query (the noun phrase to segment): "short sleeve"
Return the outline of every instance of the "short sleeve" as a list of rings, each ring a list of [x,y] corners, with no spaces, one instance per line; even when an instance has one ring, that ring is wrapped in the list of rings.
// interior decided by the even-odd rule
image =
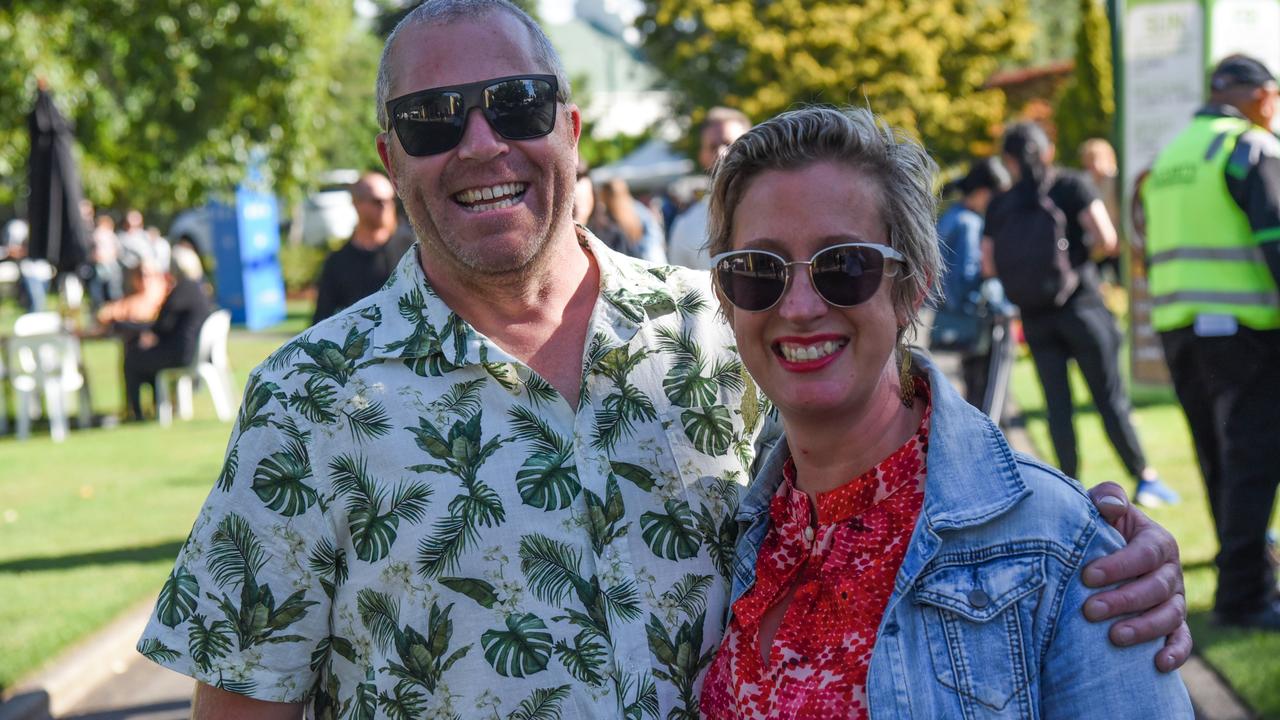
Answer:
[[[310,432],[284,413],[285,396],[276,382],[264,378],[258,369],[251,375],[222,470],[161,590],[150,621],[136,648],[154,662],[208,684],[261,700],[296,703],[306,698],[314,682],[313,657],[321,657],[328,637],[330,599],[326,589],[341,564],[331,528],[322,508],[329,499],[316,486],[311,467]]]
[[[1280,139],[1260,129],[1244,133],[1237,142],[1228,161],[1225,173],[1227,189],[1244,212],[1259,244],[1280,240]]]

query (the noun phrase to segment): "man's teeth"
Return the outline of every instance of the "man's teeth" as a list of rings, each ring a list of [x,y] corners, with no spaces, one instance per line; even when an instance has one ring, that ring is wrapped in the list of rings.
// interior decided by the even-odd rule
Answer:
[[[460,203],[476,209],[488,210],[509,207],[515,204],[527,187],[526,183],[506,183],[485,187],[468,189],[455,194],[455,199]]]
[[[784,343],[779,344],[780,353],[789,361],[794,362],[801,362],[812,361],[832,354],[845,345],[839,341],[828,341],[809,345],[799,345]]]

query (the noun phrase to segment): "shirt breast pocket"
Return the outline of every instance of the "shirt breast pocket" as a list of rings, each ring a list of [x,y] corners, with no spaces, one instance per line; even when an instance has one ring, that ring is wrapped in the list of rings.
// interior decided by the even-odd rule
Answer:
[[[982,713],[1005,710],[1014,696],[1026,688],[1036,664],[1027,647],[1033,635],[1032,618],[1044,584],[1043,557],[1002,557],[981,562],[944,565],[923,575],[915,586],[914,599],[921,608],[933,667],[938,682],[960,696],[961,702]],[[986,708],[973,706],[974,701]],[[1020,712],[1009,717],[1022,717]]]

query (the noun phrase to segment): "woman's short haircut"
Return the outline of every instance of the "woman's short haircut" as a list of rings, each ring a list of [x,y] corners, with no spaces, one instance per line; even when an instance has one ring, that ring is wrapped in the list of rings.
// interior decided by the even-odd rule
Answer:
[[[921,301],[934,297],[942,264],[935,227],[937,200],[934,188],[938,167],[919,142],[891,127],[868,109],[852,107],[840,108],[820,106],[788,111],[754,127],[732,144],[713,170],[708,212],[709,253],[714,255],[731,249],[734,213],[754,178],[770,170],[796,170],[821,162],[837,162],[862,173],[879,187],[880,214],[887,226],[888,244],[906,256],[906,271],[894,277],[891,298],[899,316],[907,320],[900,333],[913,334]]]
[[[182,243],[173,245],[170,256],[170,270],[173,275],[187,279],[197,281],[203,278],[203,267],[199,256],[196,251],[187,245]]]

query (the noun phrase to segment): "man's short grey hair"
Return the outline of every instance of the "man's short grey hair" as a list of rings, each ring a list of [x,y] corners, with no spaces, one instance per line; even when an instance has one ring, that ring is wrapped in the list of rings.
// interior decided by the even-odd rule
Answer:
[[[392,83],[391,52],[397,39],[405,29],[422,25],[442,25],[462,20],[472,20],[493,13],[506,13],[517,19],[527,30],[532,41],[535,59],[542,68],[529,68],[529,72],[542,71],[555,75],[558,85],[557,100],[564,105],[570,103],[572,95],[570,81],[558,54],[543,30],[528,14],[508,0],[428,0],[418,6],[398,23],[387,39],[380,59],[376,84],[376,110],[379,127],[384,131],[389,130],[389,119],[385,110]]]
[[[914,333],[920,299],[929,300],[936,296],[942,261],[935,226],[937,199],[934,188],[938,167],[920,143],[885,123],[867,108],[810,107],[787,112],[754,127],[732,144],[713,170],[708,213],[709,248],[711,256],[731,249],[733,215],[753,179],[769,170],[798,170],[819,162],[838,162],[862,173],[879,187],[881,219],[886,223],[889,245],[906,256],[906,272],[895,276],[891,296],[896,310],[907,322],[899,331],[910,338]]]

